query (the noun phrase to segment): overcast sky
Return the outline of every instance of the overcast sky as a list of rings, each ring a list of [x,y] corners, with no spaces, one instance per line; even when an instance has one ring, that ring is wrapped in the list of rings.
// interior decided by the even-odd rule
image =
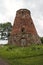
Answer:
[[[39,36],[43,36],[43,0],[0,0],[0,23],[3,23],[9,21],[13,24],[16,12],[18,9],[25,8],[29,9],[31,12],[31,14],[34,24],[39,35]]]

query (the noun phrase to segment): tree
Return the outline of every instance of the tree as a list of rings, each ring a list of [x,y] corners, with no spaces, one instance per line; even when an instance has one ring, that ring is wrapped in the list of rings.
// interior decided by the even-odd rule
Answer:
[[[40,38],[42,43],[43,43],[43,37]]]
[[[0,30],[2,30],[1,35],[1,39],[3,36],[3,35],[7,37],[11,36],[10,35],[11,30],[12,28],[12,24],[9,22],[1,24],[0,25]],[[7,35],[6,33],[7,31]],[[5,32],[5,33],[4,34],[4,32]]]

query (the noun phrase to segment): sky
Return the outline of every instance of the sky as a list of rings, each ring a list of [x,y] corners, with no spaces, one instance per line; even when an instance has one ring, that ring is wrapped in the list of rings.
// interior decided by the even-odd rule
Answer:
[[[14,21],[14,20],[16,13],[17,10],[22,8],[29,9],[31,12],[31,16],[33,20],[33,22],[36,28],[37,32],[39,36],[43,36],[43,0],[0,0],[0,23],[2,23],[11,22],[13,25]]]

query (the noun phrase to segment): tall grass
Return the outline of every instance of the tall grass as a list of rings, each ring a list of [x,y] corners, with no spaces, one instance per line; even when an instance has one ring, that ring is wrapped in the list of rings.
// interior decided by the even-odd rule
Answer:
[[[15,47],[15,46],[9,46],[7,45],[7,46],[2,46],[0,47],[0,57],[6,60],[10,63],[10,65],[32,65],[33,64],[33,65],[40,65],[41,63],[43,63],[43,45],[32,45],[28,47]],[[35,63],[36,63],[36,64]],[[38,63],[38,64],[37,63]]]

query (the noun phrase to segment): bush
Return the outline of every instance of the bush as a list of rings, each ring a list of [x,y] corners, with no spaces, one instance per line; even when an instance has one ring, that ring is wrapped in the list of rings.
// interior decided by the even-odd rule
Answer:
[[[40,38],[42,43],[43,43],[43,37]]]

